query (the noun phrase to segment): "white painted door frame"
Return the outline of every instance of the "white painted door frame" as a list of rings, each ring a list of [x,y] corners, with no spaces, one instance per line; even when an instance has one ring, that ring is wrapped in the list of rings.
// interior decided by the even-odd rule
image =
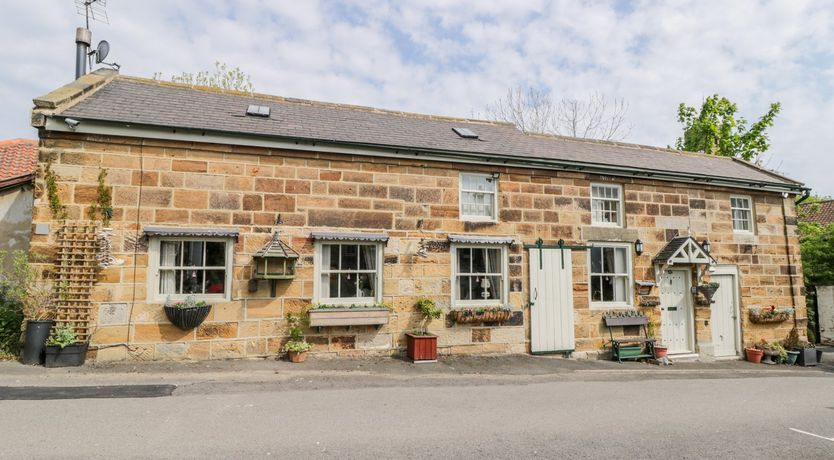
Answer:
[[[740,303],[741,302],[740,289],[740,274],[736,265],[716,265],[711,275],[726,276],[724,275],[733,276],[733,284],[729,286],[720,285],[719,290],[725,288],[733,290],[733,308],[735,343],[736,356],[742,352],[741,328]],[[711,334],[713,334],[713,341],[715,343],[714,332],[711,328]]]
[[[689,267],[678,266],[673,268],[669,267],[661,278],[660,294],[661,302],[661,343],[666,346],[669,334],[668,330],[664,331],[664,318],[669,314],[667,309],[671,306],[664,302],[664,295],[663,290],[666,285],[667,276],[672,272],[682,272],[684,282],[682,303],[686,309],[686,314],[684,318],[686,323],[685,328],[687,342],[686,347],[689,350],[676,350],[672,347],[669,347],[669,354],[685,354],[694,353],[696,349],[694,321],[695,321],[692,295],[690,291],[692,284],[692,269]],[[674,307],[679,308],[679,306]]]
[[[572,253],[571,249],[530,248],[528,253],[530,312],[531,352],[535,354],[540,353],[569,353],[575,349],[572,270]]]

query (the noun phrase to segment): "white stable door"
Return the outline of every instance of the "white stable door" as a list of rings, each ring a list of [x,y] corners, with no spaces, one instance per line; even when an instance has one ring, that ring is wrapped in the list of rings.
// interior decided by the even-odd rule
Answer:
[[[529,249],[531,332],[531,352],[542,353],[570,351],[575,350],[571,250],[549,249]]]
[[[668,353],[673,354],[691,353],[694,349],[692,339],[693,327],[692,295],[690,291],[690,270],[671,269],[661,277],[660,295],[661,309],[661,343],[668,348]]]
[[[737,356],[739,352],[737,335],[738,331],[738,300],[737,279],[735,273],[715,273],[710,276],[710,280],[719,283],[719,287],[714,296],[715,303],[711,305],[711,331],[715,357],[724,357]]]

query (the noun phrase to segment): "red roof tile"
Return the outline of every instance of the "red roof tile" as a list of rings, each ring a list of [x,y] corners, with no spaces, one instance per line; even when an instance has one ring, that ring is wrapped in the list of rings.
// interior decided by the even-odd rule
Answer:
[[[34,174],[37,168],[38,148],[38,141],[29,139],[12,139],[8,140],[0,141],[0,182],[5,182],[15,178],[25,177]]]
[[[805,212],[805,216],[801,217],[803,221],[825,225],[834,224],[834,200],[827,200],[814,203],[807,203],[799,205]]]

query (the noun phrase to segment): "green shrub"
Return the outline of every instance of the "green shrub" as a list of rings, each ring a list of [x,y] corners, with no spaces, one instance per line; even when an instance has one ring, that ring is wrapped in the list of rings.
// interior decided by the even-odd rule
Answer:
[[[13,357],[19,354],[21,346],[21,340],[23,317],[22,311],[19,305],[11,305],[7,304],[2,300],[0,300],[0,354],[10,355]],[[0,296],[4,295],[0,292]]]
[[[58,346],[62,349],[68,346],[75,344],[77,341],[77,336],[73,327],[65,325],[58,328],[49,338],[46,343],[49,346]]]

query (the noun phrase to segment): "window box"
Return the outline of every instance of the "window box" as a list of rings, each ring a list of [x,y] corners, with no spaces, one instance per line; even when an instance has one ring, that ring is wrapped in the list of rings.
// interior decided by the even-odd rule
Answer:
[[[389,323],[390,310],[388,308],[375,306],[359,307],[315,308],[308,311],[309,319],[309,325],[313,327],[356,326],[375,326],[379,327]]]
[[[507,308],[498,308],[496,309],[468,309],[454,310],[449,313],[449,318],[456,323],[461,324],[491,322],[500,322],[509,321],[512,317],[512,311]]]

